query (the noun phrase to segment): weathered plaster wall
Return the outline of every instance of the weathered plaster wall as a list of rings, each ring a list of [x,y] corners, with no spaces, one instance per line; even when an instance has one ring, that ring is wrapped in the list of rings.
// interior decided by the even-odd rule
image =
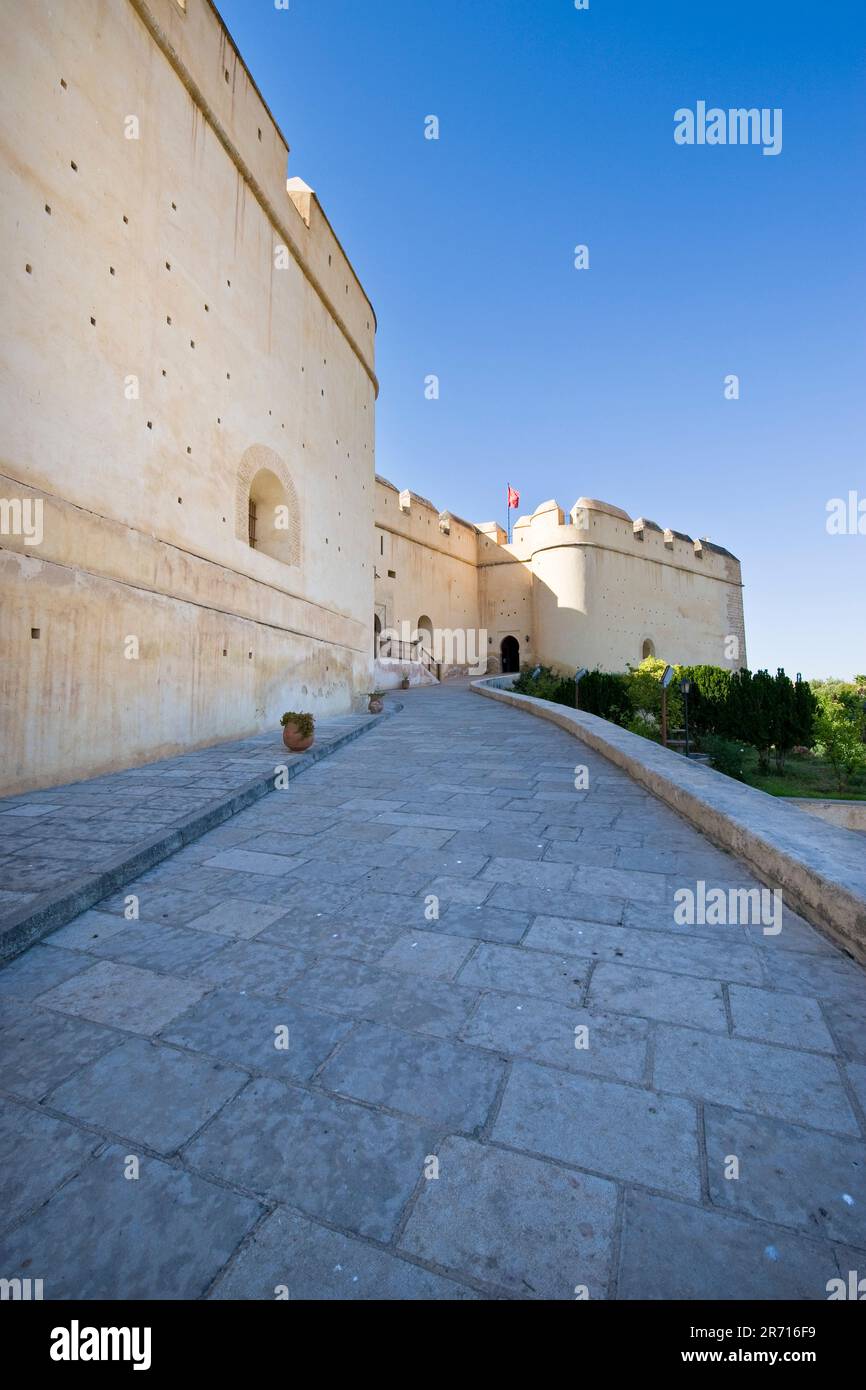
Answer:
[[[376,507],[374,553],[376,571],[375,594],[376,613],[383,629],[400,629],[405,621],[414,635],[420,617],[429,618],[434,630],[477,634],[479,622],[477,552],[477,528],[435,508],[430,502],[412,493],[400,491],[389,482],[378,477],[376,484]],[[444,673],[462,663],[446,660]]]
[[[38,546],[15,534],[0,534],[2,709],[0,735],[7,754],[1,790],[48,785],[260,729],[292,705],[322,713],[349,709],[356,692],[369,688],[373,594],[374,313],[313,194],[297,179],[286,189],[287,147],[208,0],[115,0],[29,0],[5,31],[4,83],[0,87],[0,232],[7,272],[0,379],[0,497],[43,499],[45,536]],[[251,472],[270,460],[297,500],[297,563],[286,563],[249,546],[243,529]]]

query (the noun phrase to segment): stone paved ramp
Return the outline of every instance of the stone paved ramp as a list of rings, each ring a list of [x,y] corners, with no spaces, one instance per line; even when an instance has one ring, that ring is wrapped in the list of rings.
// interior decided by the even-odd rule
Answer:
[[[749,874],[609,764],[557,728],[457,687],[408,692],[402,712],[74,920],[0,972],[2,1276],[43,1278],[46,1298],[275,1298],[421,1299],[621,1297],[825,1299],[827,1280],[866,1267],[866,978],[862,971],[791,914],[777,938],[752,927],[674,926],[672,892],[702,879],[712,886],[750,885]],[[590,789],[574,790],[575,764],[589,765]],[[140,920],[122,915],[135,894]]]
[[[302,759],[288,756],[279,730],[196,750],[166,760],[58,787],[0,798],[0,961],[10,957],[47,930],[62,925],[130,874],[148,868],[268,791],[276,766],[286,766],[292,776],[345,742],[369,730],[371,717],[366,713],[319,720],[314,750]]]

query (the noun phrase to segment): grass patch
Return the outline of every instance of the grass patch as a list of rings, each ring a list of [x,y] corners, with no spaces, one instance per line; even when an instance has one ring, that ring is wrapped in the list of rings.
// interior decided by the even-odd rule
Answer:
[[[832,768],[826,760],[814,756],[809,758],[792,757],[787,760],[785,773],[781,775],[773,769],[764,775],[758,771],[758,759],[756,751],[747,747],[743,759],[744,779],[748,784],[777,797],[794,797],[833,800],[866,800],[866,774],[861,772],[851,777],[845,790],[840,792]]]

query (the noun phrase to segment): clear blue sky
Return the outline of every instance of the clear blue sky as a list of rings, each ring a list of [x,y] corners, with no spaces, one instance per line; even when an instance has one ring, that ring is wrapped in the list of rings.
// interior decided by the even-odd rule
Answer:
[[[825,503],[854,489],[866,499],[864,203],[866,199],[866,7],[861,0],[591,0],[588,12],[565,0],[294,0],[284,12],[267,0],[219,0],[220,11],[292,148],[288,169],[315,188],[378,312],[377,471],[471,520],[502,519],[506,481],[521,491],[521,512],[553,496],[567,509],[583,493],[729,547],[743,561],[749,664],[817,676],[866,670],[866,535],[828,536]],[[703,99],[711,106],[783,108],[783,152],[769,158],[756,146],[684,147],[673,143],[674,111]],[[442,123],[439,142],[424,140],[424,118],[434,113]],[[741,399],[724,400],[724,377],[739,374]],[[573,247],[590,247],[590,270],[573,269]],[[441,398],[424,400],[424,377],[440,376]]]

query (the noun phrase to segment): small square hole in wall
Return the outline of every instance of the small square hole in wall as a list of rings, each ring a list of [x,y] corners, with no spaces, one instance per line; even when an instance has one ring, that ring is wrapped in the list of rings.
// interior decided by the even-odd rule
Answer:
[[[25,270],[27,274],[32,274],[32,266],[29,262],[25,266]]]
[[[66,90],[68,85],[65,79],[61,77],[60,81],[60,85],[63,90]]]
[[[52,211],[51,206],[47,202],[44,206],[45,214],[51,215]]]
[[[78,172],[78,167],[76,161],[70,161],[70,166],[73,172]]]
[[[41,629],[32,627],[30,630],[30,635],[32,640],[39,640],[41,636]]]
[[[222,653],[223,657],[227,657],[227,649],[223,648]]]
[[[262,133],[261,128],[258,128],[258,139],[261,143],[262,139]]]
[[[109,269],[110,273],[111,276],[115,276],[116,272],[114,267],[110,265]]]
[[[177,206],[175,202],[173,200],[171,204],[171,208],[174,212],[175,211],[177,210]]]
[[[129,220],[127,215],[124,214],[122,219],[124,224],[128,224]]]
[[[92,326],[95,326],[96,322],[96,321],[95,317],[91,316],[90,318],[90,322]]]
[[[230,73],[228,69],[224,69],[224,78],[227,85],[230,81]]]

